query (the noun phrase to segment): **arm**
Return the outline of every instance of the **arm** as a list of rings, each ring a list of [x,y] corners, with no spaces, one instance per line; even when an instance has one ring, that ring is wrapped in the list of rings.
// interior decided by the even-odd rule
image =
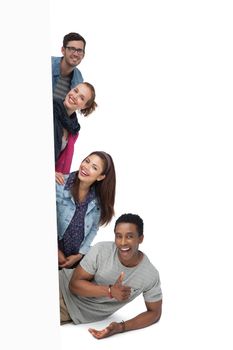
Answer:
[[[77,254],[68,256],[67,258],[66,256],[64,260],[59,260],[59,267],[64,268],[69,268],[73,266],[73,265],[79,261],[80,261],[83,256],[83,255],[79,253]]]
[[[162,300],[155,302],[145,302],[146,308],[148,310],[144,312],[131,319],[124,322],[116,323],[118,322],[113,322],[108,326],[104,329],[99,331],[95,329],[89,329],[89,331],[95,338],[100,339],[108,337],[112,335],[126,331],[134,330],[146,327],[158,322],[161,316],[162,310]]]
[[[65,181],[64,179],[64,175],[63,174],[59,172],[55,172],[55,177],[56,183],[61,184],[59,185],[64,185]]]
[[[126,300],[130,297],[131,288],[122,284],[123,277],[125,276],[121,273],[113,286],[109,287],[109,285],[98,285],[92,282],[94,277],[94,275],[88,273],[79,265],[74,271],[71,278],[69,285],[69,290],[70,288],[71,293],[86,297],[94,297],[96,298],[101,297],[105,297],[114,298],[119,301]]]
[[[87,235],[85,235],[85,237],[80,247],[79,252],[84,255],[86,255],[90,248],[91,244],[95,237],[98,231],[100,226],[99,222],[100,218],[100,212],[99,210],[98,215],[95,214],[91,220],[91,221],[87,218],[89,217],[85,217],[85,225],[87,224],[91,226],[91,227]]]
[[[83,242],[82,242],[79,250],[80,254],[85,255],[87,254],[96,235],[99,229],[99,224],[94,224],[87,236],[85,237],[84,238]]]
[[[66,230],[74,214],[75,210],[75,205],[72,201],[72,196],[69,190],[65,188],[65,185],[69,176],[65,175],[64,176],[65,181],[64,185],[59,185],[61,184],[56,183],[56,212],[57,226],[57,230],[58,240],[62,240]]]
[[[69,288],[72,294],[77,294],[81,296],[88,297],[99,297],[108,296],[109,294],[107,285],[97,285],[91,282],[93,281],[94,275],[87,273],[80,265],[75,268],[75,269],[72,275],[71,279],[69,283]]]
[[[70,174],[66,174],[66,175],[61,173],[55,172],[56,188],[56,199],[58,203],[63,199],[64,195],[64,191],[65,185],[68,179],[69,175]]]
[[[162,300],[155,302],[145,302],[146,308],[148,310],[138,315],[132,319],[125,322],[125,331],[135,330],[138,329],[146,327],[151,325],[154,323],[158,322],[161,316],[162,310]]]
[[[58,260],[59,266],[60,266],[66,262],[66,258],[62,251],[58,249]]]

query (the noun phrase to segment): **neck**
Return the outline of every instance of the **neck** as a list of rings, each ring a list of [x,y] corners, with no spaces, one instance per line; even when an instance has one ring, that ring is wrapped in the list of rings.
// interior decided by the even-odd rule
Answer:
[[[75,68],[68,65],[67,64],[64,59],[63,57],[61,60],[60,67],[61,75],[64,77],[71,75],[70,74],[74,69]]]
[[[79,190],[89,192],[90,188],[92,184],[88,184],[84,182],[80,181],[79,188]]]
[[[80,183],[79,190],[78,194],[79,202],[83,202],[86,198],[88,193],[89,193],[90,189],[90,186],[82,183]]]

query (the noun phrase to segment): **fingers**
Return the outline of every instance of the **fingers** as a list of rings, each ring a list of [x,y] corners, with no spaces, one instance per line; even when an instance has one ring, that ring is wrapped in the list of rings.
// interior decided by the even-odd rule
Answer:
[[[69,266],[70,265],[66,262],[58,265],[60,266],[58,267],[63,268],[68,268]]]
[[[72,259],[69,258],[71,257],[66,257],[64,262],[60,263],[59,266],[63,268],[68,268],[72,266],[74,262],[73,263]]]
[[[111,292],[112,292],[112,296],[116,299],[120,301],[121,300],[127,300],[130,296],[131,292],[131,288],[130,287],[123,284],[122,283],[123,281],[125,276],[124,272],[121,272],[120,276],[117,279],[115,283],[112,287]]]
[[[59,264],[59,267],[64,268],[68,268],[72,267],[73,263],[69,261],[64,262],[66,263]]]
[[[93,336],[98,339],[99,339],[103,338],[107,336],[109,332],[108,328],[102,329],[104,330],[99,330],[99,331],[95,329],[89,328],[88,330],[92,335]]]
[[[64,183],[64,175],[62,173],[56,172],[55,173],[55,178],[57,183],[61,185],[65,184]]]
[[[117,329],[118,324],[115,322],[110,323],[107,327],[103,329],[98,331],[98,330],[90,328],[88,330],[95,338],[99,339],[107,337],[112,335],[116,333],[118,328]]]
[[[59,260],[59,265],[65,264],[66,263],[66,259],[64,258],[65,259],[61,258]]]
[[[116,282],[117,283],[121,284],[123,282],[124,276],[124,272],[121,272],[121,273]]]
[[[127,300],[130,296],[131,292],[131,288],[129,287],[125,287],[124,290],[121,290],[121,294],[122,300]]]
[[[66,258],[64,254],[63,255],[62,251],[58,250],[58,260],[59,266],[60,266],[66,263]]]

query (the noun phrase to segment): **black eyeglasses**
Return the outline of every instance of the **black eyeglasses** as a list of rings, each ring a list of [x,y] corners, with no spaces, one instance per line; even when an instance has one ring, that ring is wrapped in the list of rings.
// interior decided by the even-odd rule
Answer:
[[[70,52],[75,53],[77,53],[79,55],[83,55],[84,54],[84,50],[79,48],[78,49],[74,47],[68,46],[64,47],[67,48]]]

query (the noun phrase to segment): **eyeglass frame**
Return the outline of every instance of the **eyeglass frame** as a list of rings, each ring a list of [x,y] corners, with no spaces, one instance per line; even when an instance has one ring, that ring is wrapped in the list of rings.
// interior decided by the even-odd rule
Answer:
[[[70,46],[65,46],[65,50],[66,48],[73,53],[77,53],[79,55],[84,55],[85,51],[83,49],[79,48],[78,49],[74,47]]]

